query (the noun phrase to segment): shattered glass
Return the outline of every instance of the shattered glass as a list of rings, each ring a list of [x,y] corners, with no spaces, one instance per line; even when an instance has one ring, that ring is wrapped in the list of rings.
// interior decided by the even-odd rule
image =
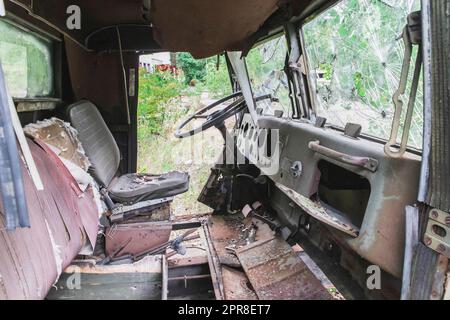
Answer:
[[[314,103],[317,115],[328,119],[328,123],[342,128],[348,123],[357,123],[363,127],[363,133],[387,140],[390,136],[393,118],[395,109],[392,98],[399,85],[404,53],[404,42],[399,39],[406,24],[408,14],[414,11],[420,10],[420,0],[344,0],[304,26],[303,30],[310,77],[314,93]],[[423,81],[421,76],[408,143],[412,147],[422,149],[423,136]],[[407,91],[401,98],[404,103],[403,120],[406,113],[406,107],[409,97],[414,67],[418,48],[414,46]],[[399,137],[403,134],[401,127]]]
[[[273,115],[278,110],[283,111],[283,117],[290,117],[292,113],[292,108],[289,96],[289,91],[287,75],[284,70],[287,53],[287,45],[285,36],[283,35],[266,42],[252,49],[246,58],[246,62],[252,87],[255,97],[271,94],[273,98],[279,99],[277,102],[270,102],[270,100],[264,100],[258,103],[258,107],[262,107],[264,115]]]

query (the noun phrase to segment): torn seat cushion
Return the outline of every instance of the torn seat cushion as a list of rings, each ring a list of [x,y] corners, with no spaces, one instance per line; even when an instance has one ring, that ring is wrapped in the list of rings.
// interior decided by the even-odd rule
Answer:
[[[150,200],[174,196],[186,192],[189,186],[189,176],[187,173],[177,172],[172,172],[160,175],[144,174],[127,174],[113,180],[109,188],[111,198],[115,201],[126,204],[130,204],[142,201]]]

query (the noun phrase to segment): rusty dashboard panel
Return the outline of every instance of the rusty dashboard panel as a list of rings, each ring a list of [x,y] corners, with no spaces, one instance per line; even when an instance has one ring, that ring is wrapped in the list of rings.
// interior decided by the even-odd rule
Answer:
[[[320,221],[349,235],[353,237],[357,237],[359,233],[359,229],[348,221],[343,220],[343,217],[341,217],[331,211],[326,209],[319,204],[301,195],[293,190],[278,183],[275,185],[292,200],[303,210],[310,215]]]
[[[27,140],[38,170],[44,185],[44,191],[37,191],[21,160],[21,163],[26,194],[26,199],[32,228],[6,232],[4,222],[3,207],[0,202],[0,238],[0,255],[2,259],[0,266],[0,300],[9,299],[43,299],[64,269],[70,264],[83,247],[87,245],[94,247],[98,230],[98,213],[92,189],[88,188],[85,192],[81,191],[76,181],[58,157],[43,143],[37,140]]]

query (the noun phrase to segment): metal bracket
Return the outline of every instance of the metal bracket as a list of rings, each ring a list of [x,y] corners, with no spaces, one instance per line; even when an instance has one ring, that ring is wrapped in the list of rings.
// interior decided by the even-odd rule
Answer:
[[[110,217],[111,223],[115,223],[125,220],[127,215],[131,215],[135,212],[137,213],[142,210],[145,209],[150,211],[153,207],[166,203],[172,202],[174,198],[172,197],[168,197],[164,198],[139,202],[135,204],[127,206],[125,205],[119,205],[115,206],[112,210],[112,214]]]
[[[360,124],[348,123],[345,125],[344,135],[351,138],[356,139],[359,137],[362,131],[362,127]]]
[[[437,209],[432,209],[429,214],[429,219],[426,231],[424,238],[424,242],[426,246],[450,259],[450,214],[444,212]]]
[[[379,164],[378,160],[368,157],[355,156],[339,152],[330,148],[322,146],[319,141],[312,141],[308,144],[308,148],[316,153],[339,162],[349,165],[366,169],[372,172],[377,172]]]
[[[384,148],[385,154],[393,158],[400,158],[406,152],[411,124],[414,111],[414,106],[417,94],[423,60],[422,53],[420,46],[421,42],[421,17],[420,12],[413,12],[408,17],[408,23],[404,29],[401,37],[405,45],[405,51],[399,86],[393,97],[393,101],[395,108],[394,116],[390,138]],[[401,97],[405,93],[407,88],[413,49],[413,45],[419,45],[415,68],[406,112],[406,116],[403,122],[403,131],[400,146],[397,148],[397,140],[400,130],[404,104]]]
[[[320,128],[325,128],[325,127],[327,120],[326,118],[322,117],[317,117],[316,116],[315,127]]]

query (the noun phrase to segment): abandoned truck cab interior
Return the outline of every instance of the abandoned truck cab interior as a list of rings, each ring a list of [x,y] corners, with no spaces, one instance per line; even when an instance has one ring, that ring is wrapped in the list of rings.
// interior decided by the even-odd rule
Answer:
[[[180,300],[184,299],[233,300],[323,300],[364,299],[450,300],[449,264],[450,252],[450,137],[449,128],[450,0],[338,0],[227,0],[0,0],[0,299],[97,300]],[[156,96],[154,104],[179,110],[180,118],[163,117],[161,123],[171,123],[168,140],[192,150],[208,139],[216,148],[203,180],[199,169],[187,170],[185,164],[174,167],[161,164],[162,171],[138,167],[138,158],[148,159],[168,148],[164,143],[141,149],[149,140],[141,139],[140,128],[146,128],[139,111],[144,93]],[[186,76],[189,93],[194,96],[201,77],[188,79],[186,71],[177,66],[177,53],[187,53],[195,61],[215,59],[209,74],[225,71],[219,81],[227,86],[225,93],[209,88],[211,99],[197,107],[169,101],[141,84],[143,72],[161,78]],[[171,52],[171,66],[148,72],[140,62],[141,55]],[[182,196],[208,210],[183,214]],[[170,148],[171,158],[183,158]],[[172,85],[160,80],[158,89]],[[181,161],[196,161],[204,155]]]

